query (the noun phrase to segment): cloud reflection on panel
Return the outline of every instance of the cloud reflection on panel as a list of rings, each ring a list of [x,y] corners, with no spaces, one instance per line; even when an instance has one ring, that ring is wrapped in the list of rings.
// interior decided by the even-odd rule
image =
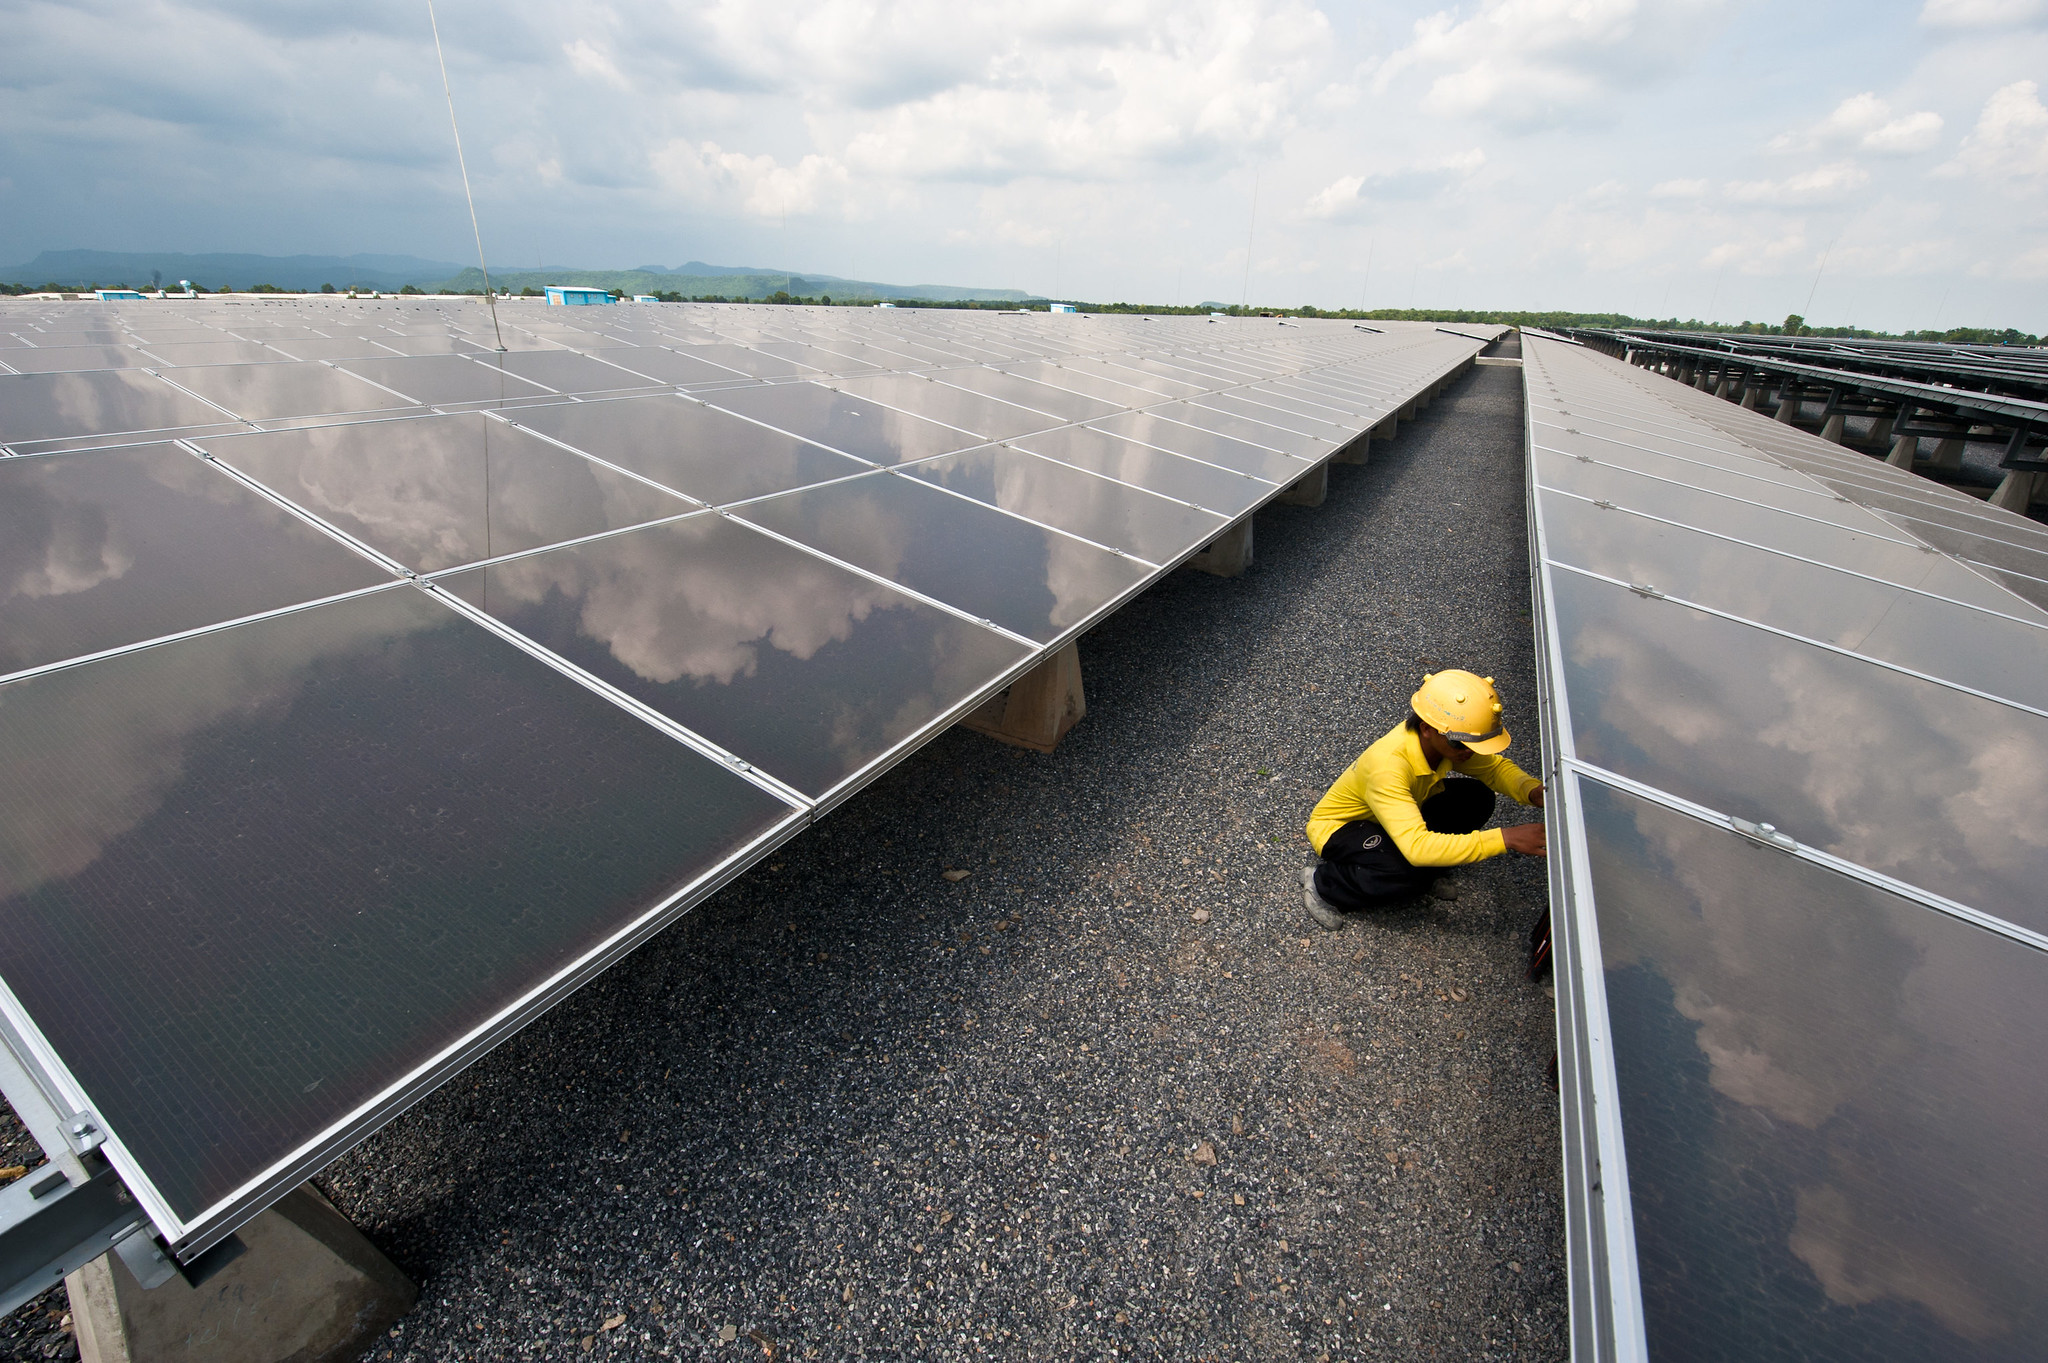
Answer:
[[[152,444],[112,450],[15,459],[0,463],[0,674],[155,638],[391,580],[373,564],[172,444]]]
[[[822,794],[981,689],[1027,653],[1023,645],[726,519],[706,515],[444,578],[450,590],[637,699],[812,796]]]
[[[1572,573],[1552,576],[1578,756],[1724,813],[1773,824],[1800,841],[2041,932],[2048,926],[2039,888],[2048,867],[2048,832],[2037,815],[2048,806],[2048,766],[2041,761],[2048,725],[2031,713]]]
[[[394,587],[0,686],[0,844],[0,969],[106,1120],[181,1216],[195,1215],[788,814],[789,808],[411,587]]]
[[[1023,517],[1049,524],[1156,564],[1164,564],[1214,539],[1227,525],[1224,518],[1027,453],[999,447],[950,456],[913,466],[907,473]]]
[[[2043,709],[2048,709],[2048,629],[1991,611],[1966,611],[1925,592],[1959,595],[1948,587],[1978,585],[1987,596],[1997,590],[1948,557],[1902,549],[1899,556],[1918,578],[1914,593],[1858,573],[1841,572],[1631,513],[1545,492],[1539,494],[1551,557],[1624,581],[1653,584],[1669,594]],[[2015,600],[2012,613],[2034,612]]]
[[[311,670],[334,658],[359,653],[375,639],[391,643],[417,627],[412,619],[389,610],[337,611],[298,612],[121,656],[138,661],[115,667],[109,659],[0,686],[0,733],[7,735],[6,762],[12,789],[37,792],[35,798],[8,801],[0,862],[0,899],[32,891],[46,881],[71,876],[91,865],[106,845],[157,812],[169,791],[185,778],[188,745],[220,727],[268,722],[295,704]],[[279,636],[293,640],[292,650],[276,651]],[[137,685],[137,676],[154,677],[154,684]],[[49,678],[68,678],[59,689]],[[431,623],[447,623],[428,612]]]
[[[866,471],[866,463],[691,400],[668,396],[573,403],[521,410],[518,423],[583,452],[615,464],[708,505],[719,505]]]
[[[153,375],[132,369],[0,376],[0,442],[21,443],[63,439],[90,439],[97,443],[113,443],[120,433],[230,424],[230,416],[176,389]]]
[[[1050,642],[1136,586],[1148,570],[1138,562],[894,473],[877,473],[750,504],[737,513],[743,518],[1038,642]]]
[[[201,442],[219,459],[411,569],[428,572],[688,512],[692,504],[480,414],[459,414],[404,421],[353,424],[222,438]]]
[[[2048,957],[1974,927],[1605,786],[1581,783],[1616,1054],[1652,1356],[1775,1358],[1852,1357],[2011,1359],[2030,1357],[2048,1322],[2038,1267],[2048,1260],[2048,1191],[2034,1166],[2048,1101],[2035,1051],[2048,1018]]]

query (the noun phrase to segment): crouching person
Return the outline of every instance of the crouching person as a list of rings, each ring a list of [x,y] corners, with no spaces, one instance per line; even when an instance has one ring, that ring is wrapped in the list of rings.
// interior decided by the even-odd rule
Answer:
[[[1544,801],[1543,785],[1500,754],[1510,744],[1493,681],[1458,669],[1425,675],[1406,720],[1376,741],[1345,771],[1316,804],[1306,829],[1321,861],[1301,871],[1305,905],[1310,915],[1326,930],[1342,930],[1353,915],[1415,899],[1426,893],[1453,900],[1459,889],[1445,871],[1511,851],[1542,856],[1547,849],[1541,821],[1478,832],[1493,817],[1497,794],[1540,809]]]

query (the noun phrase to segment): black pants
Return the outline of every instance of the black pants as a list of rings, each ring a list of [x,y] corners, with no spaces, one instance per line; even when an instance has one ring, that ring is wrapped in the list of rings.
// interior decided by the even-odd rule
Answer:
[[[1385,907],[1417,897],[1448,867],[1417,867],[1408,862],[1394,842],[1376,822],[1358,819],[1341,826],[1327,838],[1314,879],[1315,891],[1328,905],[1343,911],[1359,911]],[[1497,802],[1494,792],[1480,781],[1465,777],[1450,777],[1438,792],[1422,802],[1419,808],[1427,827],[1435,832],[1459,834],[1477,831],[1491,819]]]

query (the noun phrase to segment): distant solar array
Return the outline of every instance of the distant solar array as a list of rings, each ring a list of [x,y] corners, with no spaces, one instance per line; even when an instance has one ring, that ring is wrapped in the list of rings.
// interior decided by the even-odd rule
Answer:
[[[1965,442],[1993,442],[2003,447],[1998,466],[2031,476],[2048,470],[2048,352],[2030,347],[1664,331],[1644,329],[1579,329],[1571,337],[1634,363],[1667,368],[1672,376],[1751,406],[1767,391],[1776,393],[1777,419],[1792,425],[1811,419],[1830,442],[1848,444],[1847,421],[1867,419],[1870,445],[1906,468],[1918,457],[1921,437],[1937,441],[1927,472],[1940,476],[1959,467]],[[2007,509],[2025,511],[2031,498],[2032,476]]]
[[[2040,1168],[2048,1095],[2040,1053],[2048,1016],[2048,613],[2040,590],[2048,528],[1692,388],[1577,346],[1524,333],[1530,490],[1547,763],[1556,786],[1551,851],[1575,1358],[1888,1358],[2002,1360],[2037,1357],[2048,1332],[2048,1182]]]
[[[0,673],[0,1022],[30,1081],[106,1157],[181,1257],[200,1251],[842,799],[1471,360],[1496,327],[1466,337],[1415,326],[674,305],[560,311],[502,305],[504,352],[482,305],[335,302],[21,303],[0,311]]]
[[[1575,329],[1574,337],[1650,347],[1671,344],[1698,347],[1728,354],[1825,366],[1847,371],[1982,390],[1987,392],[2038,399],[2048,398],[2048,354],[2035,347],[1975,343],[1921,342],[1891,339],[1679,331],[1643,328]]]

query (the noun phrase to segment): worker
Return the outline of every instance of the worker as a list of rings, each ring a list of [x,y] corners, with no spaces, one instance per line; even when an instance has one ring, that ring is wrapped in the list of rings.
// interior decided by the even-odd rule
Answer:
[[[1444,872],[1507,852],[1541,856],[1546,850],[1544,825],[1539,821],[1480,832],[1494,814],[1497,794],[1540,809],[1544,802],[1544,785],[1500,754],[1510,745],[1493,679],[1459,669],[1426,674],[1405,720],[1369,746],[1317,802],[1306,829],[1321,862],[1300,872],[1305,906],[1317,923],[1332,932],[1347,927],[1355,914],[1412,900],[1426,893],[1441,899],[1456,899],[1460,886]]]

